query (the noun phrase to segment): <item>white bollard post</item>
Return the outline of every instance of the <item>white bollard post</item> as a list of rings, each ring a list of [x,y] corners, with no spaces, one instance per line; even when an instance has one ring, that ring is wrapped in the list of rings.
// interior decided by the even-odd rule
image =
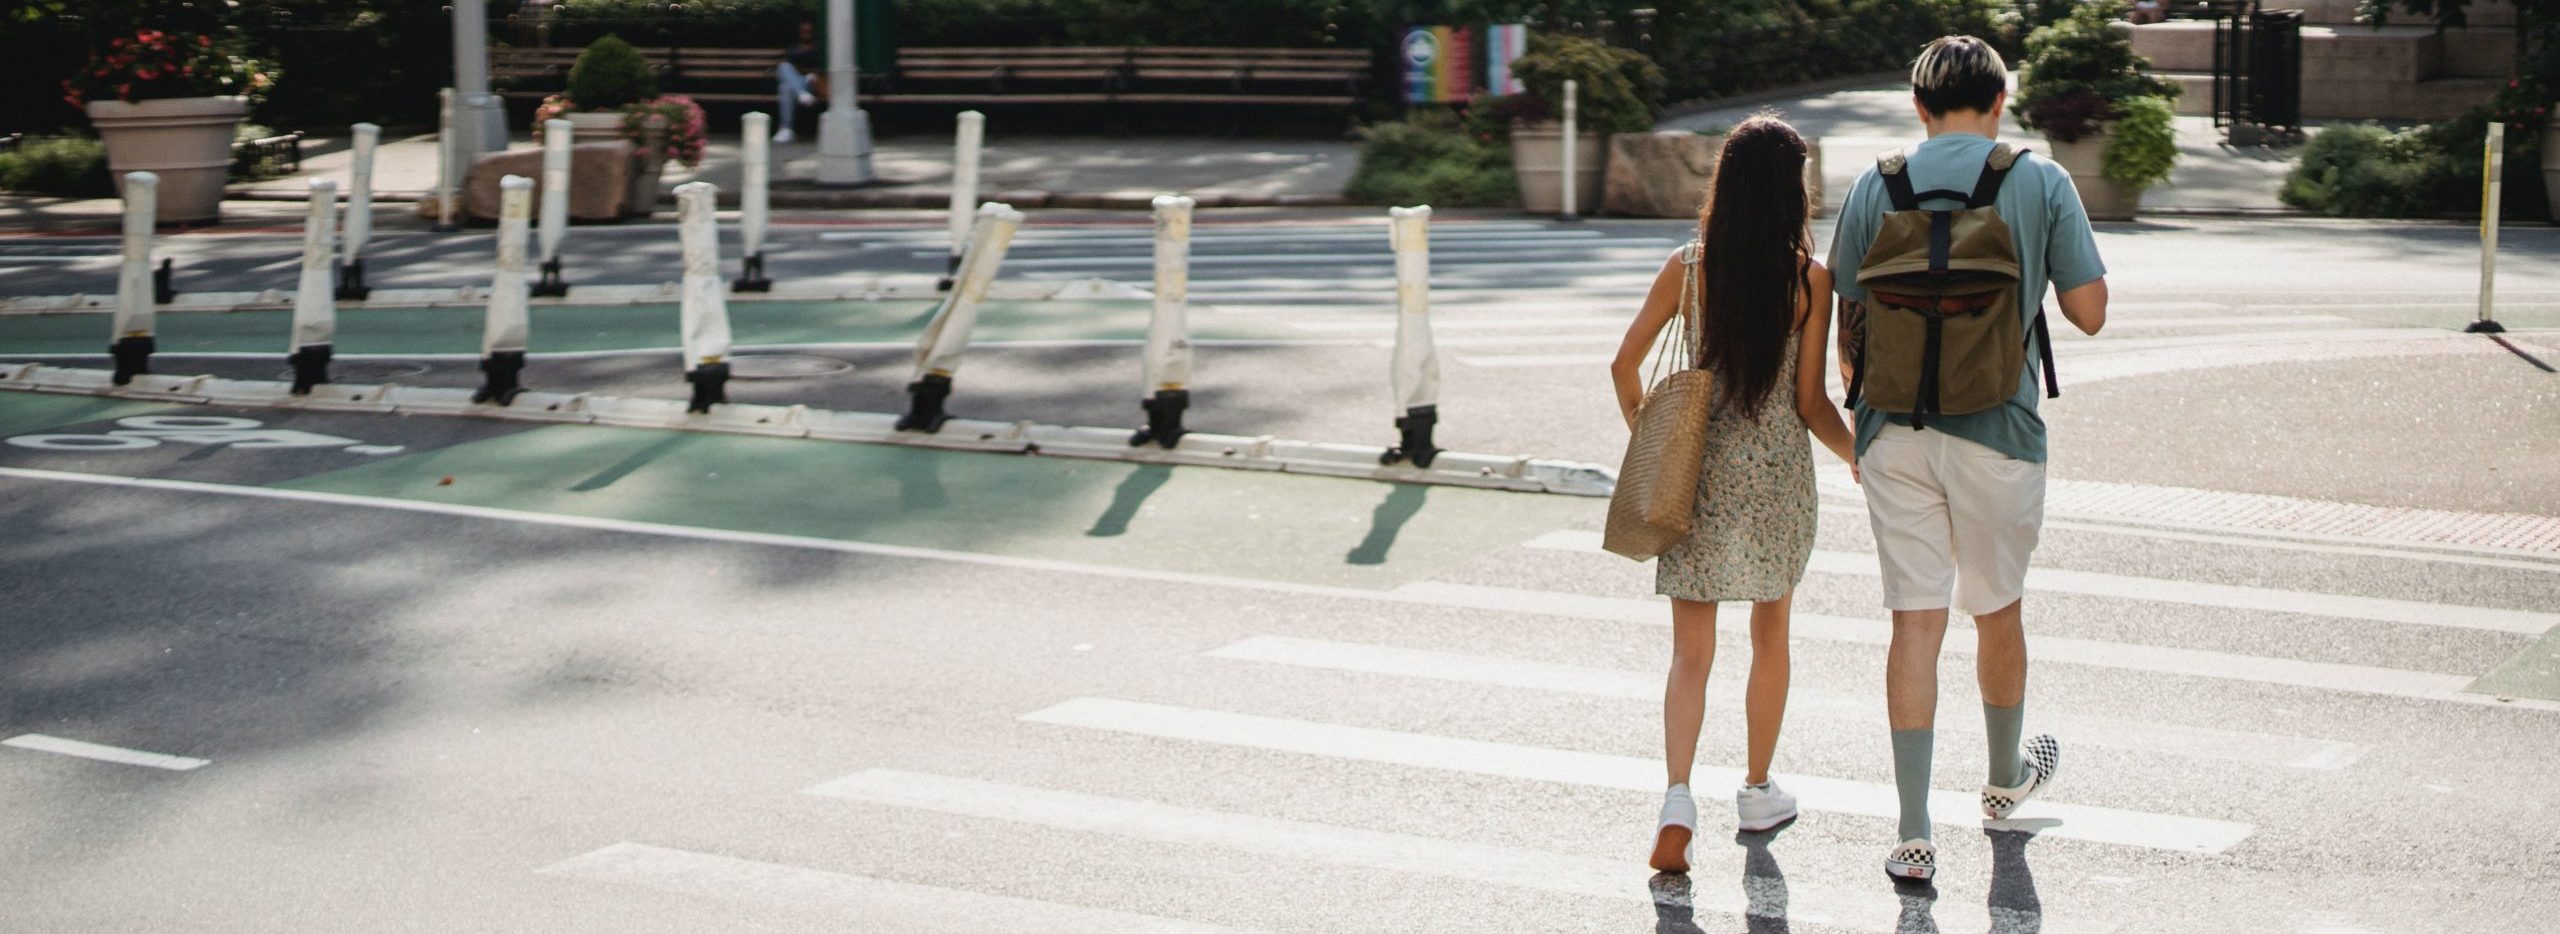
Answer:
[[[725,403],[725,384],[728,379],[731,333],[719,270],[719,256],[716,223],[716,185],[696,180],[676,187],[683,261],[681,328],[686,380],[694,386],[688,412],[707,413],[711,405]]]
[[[909,411],[896,422],[897,429],[935,433],[948,419],[944,406],[952,387],[951,377],[961,363],[979,309],[1024,216],[1007,204],[991,202],[982,206],[974,219],[972,241],[957,273],[957,282],[923,332],[915,356],[915,377],[908,387],[911,398]]]
[[[1389,465],[1408,458],[1418,467],[1428,468],[1440,450],[1433,443],[1440,372],[1429,319],[1429,258],[1428,227],[1432,208],[1425,206],[1391,208],[1391,242],[1394,248],[1397,285],[1398,320],[1391,372],[1393,389],[1401,415],[1394,420],[1402,442],[1382,455],[1381,462]]]
[[[1562,138],[1562,195],[1560,219],[1568,221],[1577,220],[1578,182],[1578,80],[1566,79],[1563,83]]]
[[[451,88],[440,89],[438,146],[439,164],[437,202],[437,220],[433,227],[436,232],[452,232],[458,230],[457,190],[462,172],[455,127],[456,91]]]
[[[377,124],[357,123],[352,126],[352,162],[345,215],[342,252],[345,258],[340,264],[336,298],[343,301],[362,301],[369,297],[370,290],[364,280],[364,254],[372,228],[372,181],[374,161],[381,129]]]
[[[536,296],[566,296],[569,287],[562,277],[560,250],[566,234],[571,165],[572,125],[568,120],[555,118],[544,122],[542,174],[540,189],[539,239],[541,251],[540,278],[530,292]]]
[[[768,292],[772,284],[765,271],[763,249],[769,217],[770,145],[770,116],[760,112],[750,112],[742,119],[743,135],[741,154],[743,176],[740,200],[740,226],[743,258],[741,277],[731,285],[738,292]]]
[[[293,368],[292,394],[306,396],[315,385],[329,382],[328,371],[334,339],[335,311],[333,282],[337,182],[326,178],[312,178],[308,185],[309,206],[304,233],[304,252],[294,304],[288,362]]]
[[[484,384],[471,396],[474,403],[490,402],[507,407],[522,391],[520,376],[529,347],[528,276],[528,240],[534,181],[524,176],[507,175],[501,181],[501,202],[497,241],[496,264],[484,326],[483,353],[480,368],[485,374]]]
[[[964,110],[958,117],[949,208],[950,253],[945,275],[939,281],[938,290],[948,291],[957,275],[965,247],[969,241],[971,221],[977,202],[985,117],[981,112]]]
[[[2502,200],[2503,150],[2504,123],[2492,122],[2487,127],[2484,158],[2484,198],[2482,211],[2480,283],[2476,319],[2465,330],[2476,333],[2501,333],[2505,330],[2493,315],[2496,256]]]
[[[150,172],[133,172],[125,174],[122,252],[110,353],[114,361],[113,383],[120,386],[129,384],[135,375],[149,373],[148,361],[156,346],[156,318],[157,296],[152,272],[151,247],[156,217],[157,175]]]
[[[1153,310],[1144,357],[1145,380],[1149,396],[1141,401],[1149,422],[1131,437],[1132,447],[1154,442],[1166,449],[1174,448],[1186,430],[1181,422],[1188,403],[1187,383],[1191,376],[1191,345],[1188,339],[1186,313],[1190,236],[1194,198],[1167,195],[1154,198],[1155,237]]]

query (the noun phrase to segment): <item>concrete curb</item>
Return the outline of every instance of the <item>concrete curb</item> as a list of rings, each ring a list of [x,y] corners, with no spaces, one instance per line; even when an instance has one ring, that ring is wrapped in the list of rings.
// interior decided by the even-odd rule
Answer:
[[[127,386],[113,386],[108,370],[60,367],[28,362],[0,364],[0,389],[152,401],[304,410],[488,418],[518,421],[604,425],[1245,470],[1535,493],[1605,497],[1614,490],[1616,472],[1602,465],[1518,456],[1439,452],[1431,467],[1383,463],[1385,447],[1189,432],[1173,448],[1130,444],[1131,430],[955,419],[933,434],[897,430],[897,414],[819,410],[802,405],[717,404],[701,415],[687,412],[683,400],[528,391],[506,406],[472,402],[469,389],[370,384],[325,384],[297,397],[285,382],[151,374],[136,376]]]

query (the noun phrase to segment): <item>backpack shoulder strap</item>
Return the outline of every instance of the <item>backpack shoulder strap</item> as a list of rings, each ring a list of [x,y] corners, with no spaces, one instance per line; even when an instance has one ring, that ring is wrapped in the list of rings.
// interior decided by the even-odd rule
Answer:
[[[1967,200],[1968,209],[1976,209],[1989,207],[1996,203],[1997,196],[2007,176],[2027,150],[2015,148],[2006,143],[1995,143],[1974,189]]]
[[[1896,211],[1912,211],[1918,209],[1919,198],[1907,170],[1908,164],[1907,153],[1897,150],[1880,155],[1877,161],[1880,177],[1884,184],[1892,209]]]

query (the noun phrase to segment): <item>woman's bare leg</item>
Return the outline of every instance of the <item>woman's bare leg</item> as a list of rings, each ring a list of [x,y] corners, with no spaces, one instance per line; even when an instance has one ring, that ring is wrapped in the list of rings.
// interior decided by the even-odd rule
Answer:
[[[1714,658],[1716,633],[1716,603],[1673,599],[1672,604],[1673,630],[1673,656],[1667,678],[1664,697],[1664,719],[1666,759],[1669,785],[1688,784],[1704,718],[1705,688]]]
[[[1758,784],[1768,781],[1768,772],[1780,734],[1790,683],[1789,627],[1792,591],[1777,600],[1753,603],[1750,620],[1752,654],[1745,703],[1747,726],[1747,765],[1745,784]]]

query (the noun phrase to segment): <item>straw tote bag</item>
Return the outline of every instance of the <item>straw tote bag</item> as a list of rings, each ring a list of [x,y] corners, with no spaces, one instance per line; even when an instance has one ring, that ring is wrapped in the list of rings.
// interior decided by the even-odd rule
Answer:
[[[1611,499],[1602,548],[1637,561],[1651,560],[1686,537],[1692,528],[1709,418],[1716,388],[1714,374],[1699,367],[1703,336],[1698,289],[1702,268],[1683,274],[1681,300],[1665,339],[1676,349],[1656,352],[1655,373],[1666,360],[1676,360],[1674,372],[1656,382],[1639,403],[1635,424]],[[1700,259],[1701,244],[1692,242],[1688,259]],[[1674,357],[1685,350],[1685,360]]]

